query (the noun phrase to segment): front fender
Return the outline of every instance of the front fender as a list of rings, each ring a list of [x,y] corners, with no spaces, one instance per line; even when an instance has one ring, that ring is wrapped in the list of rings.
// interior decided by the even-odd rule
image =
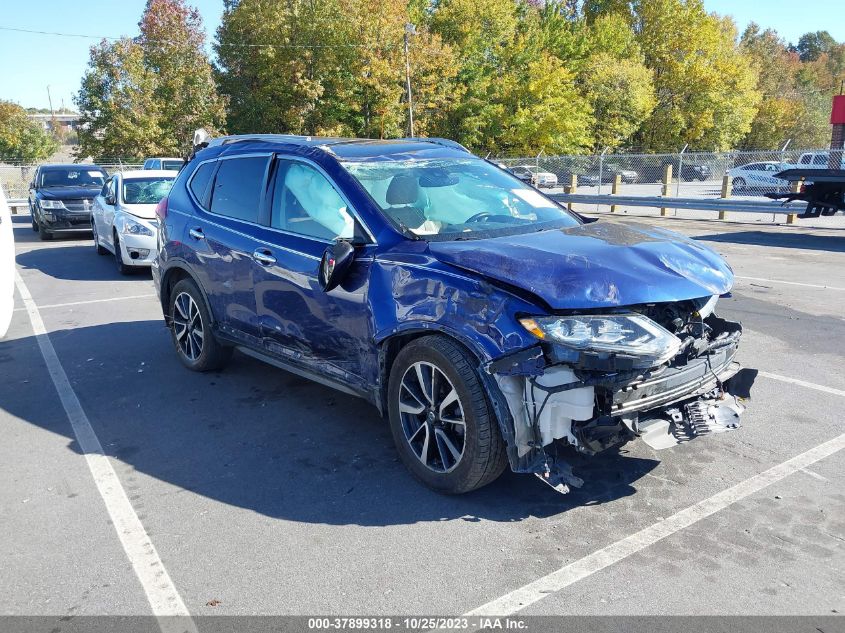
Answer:
[[[371,274],[370,295],[375,340],[377,344],[390,336],[414,331],[439,332],[454,338],[471,350],[485,364],[506,354],[535,344],[537,340],[521,326],[516,318],[518,314],[536,314],[542,312],[537,307],[482,280],[448,270],[416,262],[375,259]]]

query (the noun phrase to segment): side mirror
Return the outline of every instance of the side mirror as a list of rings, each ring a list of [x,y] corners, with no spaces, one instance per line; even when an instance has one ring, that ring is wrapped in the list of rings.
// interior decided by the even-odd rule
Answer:
[[[105,197],[105,201],[107,205],[112,206],[116,205],[116,200],[114,196],[110,194]]]
[[[335,244],[327,248],[323,254],[319,268],[319,282],[323,290],[327,292],[333,289],[339,285],[347,273],[354,259],[354,247],[348,241],[337,241]]]

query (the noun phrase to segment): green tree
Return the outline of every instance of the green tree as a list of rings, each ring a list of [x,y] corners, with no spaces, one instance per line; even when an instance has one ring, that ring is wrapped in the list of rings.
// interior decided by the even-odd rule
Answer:
[[[805,62],[818,60],[821,55],[829,52],[837,43],[827,30],[805,33],[800,37],[795,49],[798,54],[801,61]]]
[[[653,71],[657,104],[651,116],[644,124],[638,136],[641,144],[653,150],[679,148],[688,143],[694,148],[723,150],[733,148],[749,131],[761,97],[756,87],[756,76],[750,60],[738,46],[735,26],[729,18],[721,18],[705,11],[701,0],[640,0],[637,4],[634,28],[641,46],[646,65]]]
[[[52,135],[45,131],[40,124],[28,118],[26,110],[16,103],[0,100],[0,159],[29,163],[46,159],[59,149],[59,143]]]
[[[194,128],[205,127],[213,132],[222,128],[224,120],[224,106],[212,81],[210,65],[203,51],[204,36],[198,14],[181,0],[148,0],[140,25],[141,36],[111,42],[104,40],[91,48],[88,66],[75,99],[83,125],[79,131],[78,159],[90,156],[99,159],[141,159],[150,155],[182,155],[189,148]]]
[[[129,37],[112,42],[104,40],[91,48],[88,67],[75,100],[80,112],[79,144],[76,150],[77,158],[93,157],[98,160],[107,159],[113,160],[125,158],[139,160],[147,156],[160,154],[159,143],[164,135],[161,126],[160,103],[154,98],[156,78],[153,72],[145,66],[143,48]]]
[[[587,98],[591,105],[595,123],[593,131],[593,147],[597,152],[606,147],[613,149],[619,147],[629,140],[651,114],[655,107],[656,103],[651,71],[634,58],[615,58],[605,53],[597,53],[591,57],[583,73],[585,80],[584,84],[588,87]]]
[[[552,29],[545,29],[541,9],[536,6],[507,0],[444,0],[436,6],[431,27],[457,52],[460,62],[458,82],[465,90],[464,97],[449,115],[448,135],[481,152],[532,154],[542,149],[548,152],[580,152],[589,146],[592,121],[589,104],[578,91],[575,73],[558,57],[542,47]]]
[[[205,33],[200,15],[196,8],[187,5],[184,0],[148,0],[139,25],[140,35],[137,41],[143,51],[145,68],[155,74],[154,97],[160,104],[159,126],[163,135],[159,140],[160,151],[165,154],[179,154],[184,151],[196,128],[203,127],[213,134],[223,129],[225,122],[225,102],[218,96],[212,75],[212,68],[205,52]]]
[[[229,98],[229,127],[235,131],[270,131],[290,133],[394,137],[407,135],[408,125],[403,38],[406,23],[412,19],[406,0],[293,0],[283,3],[244,0],[225,12],[217,38],[218,65],[217,74],[221,89]],[[412,39],[410,49],[417,134],[442,132],[446,112],[461,88],[455,84],[456,64],[450,48],[422,22]],[[414,12],[418,19],[425,16],[418,5]]]

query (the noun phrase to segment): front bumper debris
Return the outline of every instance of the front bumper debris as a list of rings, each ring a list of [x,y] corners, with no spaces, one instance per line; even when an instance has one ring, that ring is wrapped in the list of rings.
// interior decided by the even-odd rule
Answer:
[[[741,368],[735,359],[741,331],[740,324],[713,317],[710,321],[717,333],[707,345],[683,358],[678,357],[669,364],[647,370],[601,369],[592,365],[579,367],[560,362],[558,354],[542,345],[512,354],[488,365],[487,370],[499,388],[499,416],[504,411],[508,420],[499,420],[507,441],[510,464],[514,471],[532,473],[563,494],[583,484],[566,461],[564,451],[572,448],[584,454],[593,454],[638,438],[658,451],[703,436],[740,429],[740,418],[757,372]]]

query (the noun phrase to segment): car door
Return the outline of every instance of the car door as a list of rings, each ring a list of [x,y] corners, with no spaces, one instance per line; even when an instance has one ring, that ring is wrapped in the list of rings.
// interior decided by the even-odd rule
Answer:
[[[269,216],[261,229],[263,257],[255,259],[255,300],[259,326],[265,349],[272,354],[303,364],[332,379],[363,390],[372,379],[376,370],[371,344],[372,334],[366,296],[375,243],[340,190],[322,169],[312,163],[289,157],[278,157],[274,165],[269,196]],[[318,270],[322,254],[339,237],[359,244],[352,268],[340,286],[328,292],[323,291],[318,280]]]
[[[254,256],[260,245],[255,236],[261,209],[265,198],[266,181],[270,153],[238,155],[218,159],[210,190],[189,221],[186,243],[195,259],[194,265],[198,278],[206,293],[215,321],[226,335],[249,346],[262,346],[256,316],[253,272]],[[203,168],[202,164],[192,178],[189,187]]]
[[[117,196],[120,190],[120,185],[121,177],[119,173],[111,177],[105,186],[105,194],[99,202],[100,210],[100,214],[94,214],[94,220],[100,220],[96,227],[100,241],[108,245],[114,252],[114,224],[115,206],[117,202]]]

